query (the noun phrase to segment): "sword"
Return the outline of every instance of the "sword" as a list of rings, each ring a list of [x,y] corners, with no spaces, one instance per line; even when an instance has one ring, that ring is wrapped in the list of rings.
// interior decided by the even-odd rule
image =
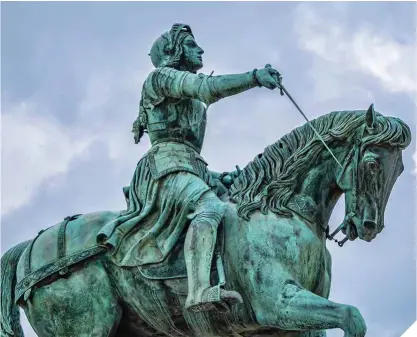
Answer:
[[[296,108],[301,114],[310,126],[315,134],[321,141],[325,147],[329,152],[331,155],[335,160],[340,167],[343,168],[341,164],[330,149],[321,136],[311,123],[310,121],[292,97],[285,88],[282,83],[282,78],[279,74],[278,77],[278,88],[279,86],[281,96],[286,95]]]

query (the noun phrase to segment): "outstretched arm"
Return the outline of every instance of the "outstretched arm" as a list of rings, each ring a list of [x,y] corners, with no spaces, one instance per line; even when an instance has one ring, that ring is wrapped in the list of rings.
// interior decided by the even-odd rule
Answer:
[[[201,74],[197,74],[166,67],[161,67],[152,72],[146,81],[145,86],[150,96],[157,98],[166,97],[179,99],[184,98],[188,98],[197,99],[209,105],[223,98],[238,94],[258,86],[264,86],[270,89],[275,89],[278,85],[278,79],[279,73],[271,67],[239,74],[212,76]]]
[[[195,98],[209,105],[218,101],[223,98],[235,95],[256,87],[260,85],[256,77],[256,71],[254,72],[248,72],[239,74],[235,74],[214,76],[188,74],[184,79],[183,85],[185,97]]]

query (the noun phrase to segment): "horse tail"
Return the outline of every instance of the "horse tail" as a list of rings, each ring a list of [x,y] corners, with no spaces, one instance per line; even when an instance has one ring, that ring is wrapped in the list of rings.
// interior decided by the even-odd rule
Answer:
[[[0,271],[1,277],[1,302],[0,337],[24,337],[23,329],[20,323],[20,313],[19,308],[15,303],[14,294],[14,290],[16,283],[16,271],[19,260],[24,251],[30,242],[30,240],[21,243],[8,250],[1,258],[1,267]]]

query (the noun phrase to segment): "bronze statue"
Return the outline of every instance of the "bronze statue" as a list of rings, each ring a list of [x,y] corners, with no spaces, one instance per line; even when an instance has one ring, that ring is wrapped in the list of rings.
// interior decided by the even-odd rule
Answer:
[[[358,238],[370,242],[384,229],[384,212],[392,188],[403,169],[402,152],[411,142],[410,129],[402,120],[377,113],[372,105],[366,110],[332,112],[295,129],[268,147],[243,169],[221,174],[210,171],[200,154],[204,139],[207,108],[218,100],[257,87],[278,88],[296,104],[284,87],[280,73],[270,66],[240,74],[218,76],[197,74],[201,67],[203,50],[198,46],[189,25],[175,24],[169,32],[163,34],[152,46],[150,56],[155,69],[144,82],[138,116],[133,129],[136,143],[147,133],[153,146],[139,161],[130,186],[123,189],[127,202],[126,210],[119,212],[102,212],[68,217],[62,222],[43,231],[36,238],[13,247],[1,259],[2,283],[1,336],[23,336],[20,325],[18,306],[22,307],[37,334],[42,337],[103,336],[271,336],[324,337],[326,329],[342,328],[346,337],[364,337],[366,326],[358,308],[329,301],[331,274],[331,259],[325,240],[335,240],[337,232],[342,231],[347,236],[339,245]],[[342,224],[331,234],[328,220],[341,194],[345,194],[346,216]]]

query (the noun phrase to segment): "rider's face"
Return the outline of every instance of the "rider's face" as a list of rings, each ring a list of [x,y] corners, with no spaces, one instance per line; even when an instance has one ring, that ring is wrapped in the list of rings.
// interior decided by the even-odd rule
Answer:
[[[190,34],[183,40],[183,59],[184,65],[188,71],[193,72],[197,71],[203,67],[202,55],[204,51],[196,42],[194,38]]]

